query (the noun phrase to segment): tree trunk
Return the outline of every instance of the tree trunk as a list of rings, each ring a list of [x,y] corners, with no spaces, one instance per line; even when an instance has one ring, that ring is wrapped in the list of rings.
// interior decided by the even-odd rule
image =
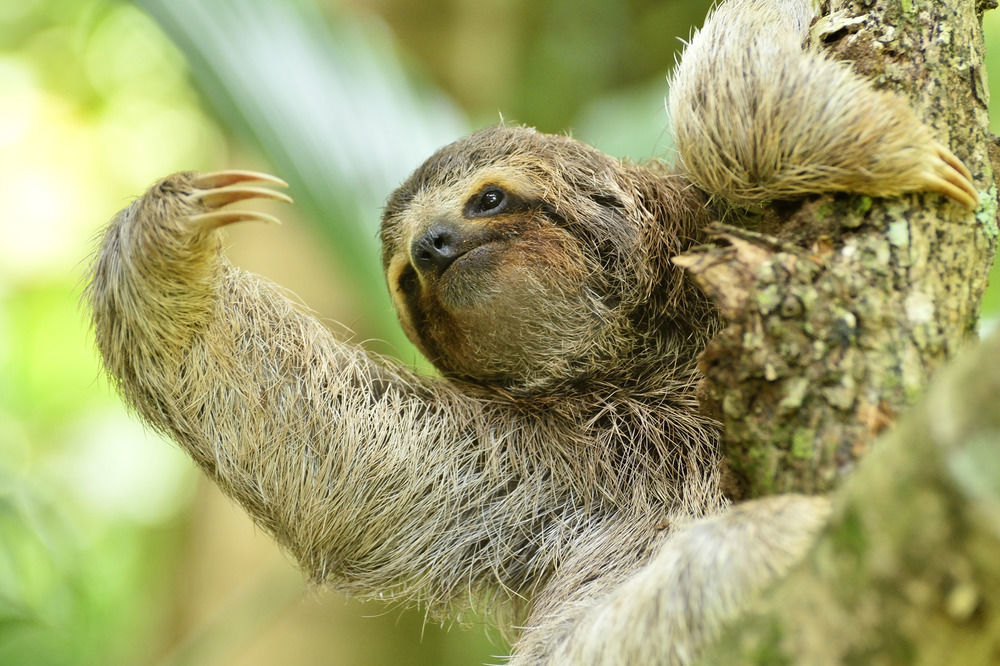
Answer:
[[[702,660],[702,664],[810,664],[881,664],[986,666],[1000,663],[1000,354],[1000,332],[959,360],[874,451],[837,493],[834,515],[820,542],[805,563],[766,595]]]
[[[798,207],[774,205],[762,225],[772,236],[718,226],[718,236],[730,243],[684,260],[703,288],[718,299],[729,324],[702,356],[708,397],[725,428],[724,445],[738,498],[793,491],[812,492],[831,490],[867,451],[875,435],[919,398],[933,373],[975,335],[980,302],[997,240],[997,191],[993,181],[995,145],[988,126],[981,18],[984,3],[867,0],[830,1],[831,14],[813,26],[813,43],[836,59],[849,60],[878,86],[906,95],[925,122],[969,167],[980,193],[980,205],[973,214],[938,195],[918,194],[885,201],[847,194],[816,197]]]
[[[707,664],[997,664],[1000,656],[1000,334],[975,349],[942,376],[915,409],[930,379],[975,336],[979,304],[997,241],[996,143],[989,130],[980,14],[996,2],[829,1],[833,16],[816,25],[813,39],[836,58],[850,61],[877,84],[909,97],[920,116],[968,166],[980,192],[980,207],[972,214],[935,195],[916,195],[885,201],[850,195],[818,197],[795,209],[778,203],[766,216],[768,235],[716,225],[720,245],[683,260],[705,290],[719,302],[729,324],[703,355],[707,400],[725,426],[724,445],[738,497],[836,489],[834,518],[807,562],[779,585],[701,661]],[[900,414],[900,424],[873,446],[876,434],[893,425]]]

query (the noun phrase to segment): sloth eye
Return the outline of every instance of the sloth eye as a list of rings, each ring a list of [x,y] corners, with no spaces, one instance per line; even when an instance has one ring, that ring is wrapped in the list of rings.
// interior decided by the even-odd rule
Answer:
[[[483,212],[491,211],[501,206],[505,200],[505,196],[503,192],[494,188],[483,193],[480,199],[479,205],[479,209]]]
[[[508,200],[504,191],[496,187],[490,187],[481,193],[473,206],[471,211],[472,215],[477,216],[495,214],[501,212],[506,206]]]

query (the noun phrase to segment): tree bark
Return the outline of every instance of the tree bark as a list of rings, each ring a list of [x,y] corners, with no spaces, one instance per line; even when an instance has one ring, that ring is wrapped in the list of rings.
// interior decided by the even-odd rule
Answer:
[[[725,426],[724,445],[737,497],[834,490],[835,516],[807,561],[761,600],[700,662],[706,664],[1000,664],[1000,333],[945,370],[941,369],[975,337],[979,305],[997,242],[996,140],[988,130],[981,15],[997,3],[860,0],[830,0],[813,32],[816,44],[870,76],[875,84],[907,96],[926,123],[969,166],[981,195],[979,207],[971,214],[935,195],[916,195],[885,201],[850,195],[817,197],[796,208],[780,203],[771,208],[758,233],[716,225],[717,245],[683,260],[703,288],[717,300],[729,324],[703,354],[707,401]],[[922,401],[930,379],[942,374]]]
[[[904,0],[831,0],[813,29],[812,47],[827,50],[833,58],[850,61],[877,86],[908,96],[921,119],[969,166],[980,194],[980,206],[972,213],[937,195],[921,193],[887,201],[849,194],[816,197],[798,206],[778,203],[765,214],[760,234],[718,226],[716,235],[725,243],[684,260],[697,281],[719,301],[729,324],[705,352],[702,361],[709,401],[725,428],[724,447],[738,498],[785,492],[818,492],[833,489],[870,447],[875,436],[921,396],[931,376],[975,335],[980,302],[997,241],[997,192],[994,182],[995,143],[988,126],[981,18],[987,3]]]
[[[811,664],[882,664],[983,666],[1000,663],[1000,407],[1000,332],[959,359],[888,437],[884,437],[837,494],[832,522],[806,562],[766,595],[700,662],[704,664]]]

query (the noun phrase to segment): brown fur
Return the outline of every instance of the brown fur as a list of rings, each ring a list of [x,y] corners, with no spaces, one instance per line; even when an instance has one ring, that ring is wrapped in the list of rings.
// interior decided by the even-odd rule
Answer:
[[[675,79],[671,108],[679,136],[682,169],[621,163],[571,139],[503,126],[479,132],[436,153],[389,199],[381,233],[388,286],[407,333],[445,375],[426,378],[336,339],[314,318],[301,312],[271,285],[230,265],[219,253],[217,226],[240,218],[196,217],[216,209],[202,182],[249,179],[176,174],[162,181],[112,220],[96,258],[88,294],[99,351],[120,392],[144,419],[179,442],[215,481],[293,553],[311,578],[353,593],[419,603],[443,614],[473,604],[496,612],[506,627],[519,626],[514,663],[688,663],[750,596],[798,559],[826,514],[825,501],[799,497],[774,498],[728,510],[720,489],[715,424],[697,412],[695,358],[718,325],[714,310],[669,261],[700,238],[708,195],[746,201],[849,186],[875,195],[956,182],[954,165],[900,103],[882,110],[926,144],[904,150],[890,141],[886,160],[911,159],[932,178],[864,183],[872,164],[853,165],[855,174],[828,180],[802,174],[846,173],[853,166],[816,144],[858,122],[820,112],[796,126],[780,120],[816,110],[823,98],[796,99],[795,95],[838,95],[839,86],[885,101],[843,67],[791,48],[783,31],[804,28],[806,13],[790,23],[757,1],[726,3],[693,42]],[[438,224],[463,254],[444,270],[420,268],[415,246]],[[764,80],[722,60],[780,36],[774,61],[783,75]],[[475,204],[489,186],[503,189],[506,209],[479,215]],[[737,123],[744,102],[771,115]],[[728,80],[738,97],[714,96]]]

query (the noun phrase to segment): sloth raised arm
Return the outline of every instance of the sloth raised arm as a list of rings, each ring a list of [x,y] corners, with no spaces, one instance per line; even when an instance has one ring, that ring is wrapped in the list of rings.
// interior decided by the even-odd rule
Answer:
[[[463,539],[443,507],[420,499],[436,486],[451,488],[456,506],[461,506],[471,476],[469,456],[461,450],[485,432],[488,408],[441,383],[424,379],[371,358],[359,349],[337,342],[315,318],[302,313],[272,286],[234,267],[221,257],[218,227],[264,215],[219,209],[228,202],[253,197],[288,199],[272,190],[245,185],[251,181],[282,184],[272,177],[246,172],[181,173],[162,180],[113,220],[100,247],[88,293],[99,350],[122,395],[148,422],[180,443],[203,469],[297,557],[305,570],[318,581],[336,577],[370,591],[381,590],[389,596],[424,565],[404,564],[409,556],[419,561],[424,549],[446,558],[444,545],[420,542]],[[447,596],[447,591],[413,591],[418,596]],[[449,426],[454,419],[465,425],[460,433]],[[455,543],[452,547],[473,549],[474,544]],[[429,588],[449,584],[426,581]]]
[[[699,205],[682,181],[654,187],[656,179],[569,139],[502,127],[472,136],[442,151],[402,187],[388,206],[382,234],[388,281],[406,330],[449,378],[422,378],[337,340],[315,318],[301,312],[271,285],[232,266],[220,254],[219,227],[261,215],[220,209],[239,198],[284,196],[249,182],[281,183],[255,173],[178,174],[162,180],[113,220],[98,251],[88,292],[99,351],[121,394],[146,420],[181,444],[207,473],[294,554],[311,577],[362,595],[396,596],[446,608],[460,596],[529,595],[592,528],[628,514],[649,527],[672,512],[701,513],[719,503],[714,483],[714,428],[698,414],[691,390],[694,326],[706,327],[710,311],[668,263],[681,238],[693,236]],[[687,298],[698,321],[662,327],[664,314]],[[660,225],[662,205],[678,209],[669,225]],[[621,556],[629,557],[640,545],[622,544]]]

